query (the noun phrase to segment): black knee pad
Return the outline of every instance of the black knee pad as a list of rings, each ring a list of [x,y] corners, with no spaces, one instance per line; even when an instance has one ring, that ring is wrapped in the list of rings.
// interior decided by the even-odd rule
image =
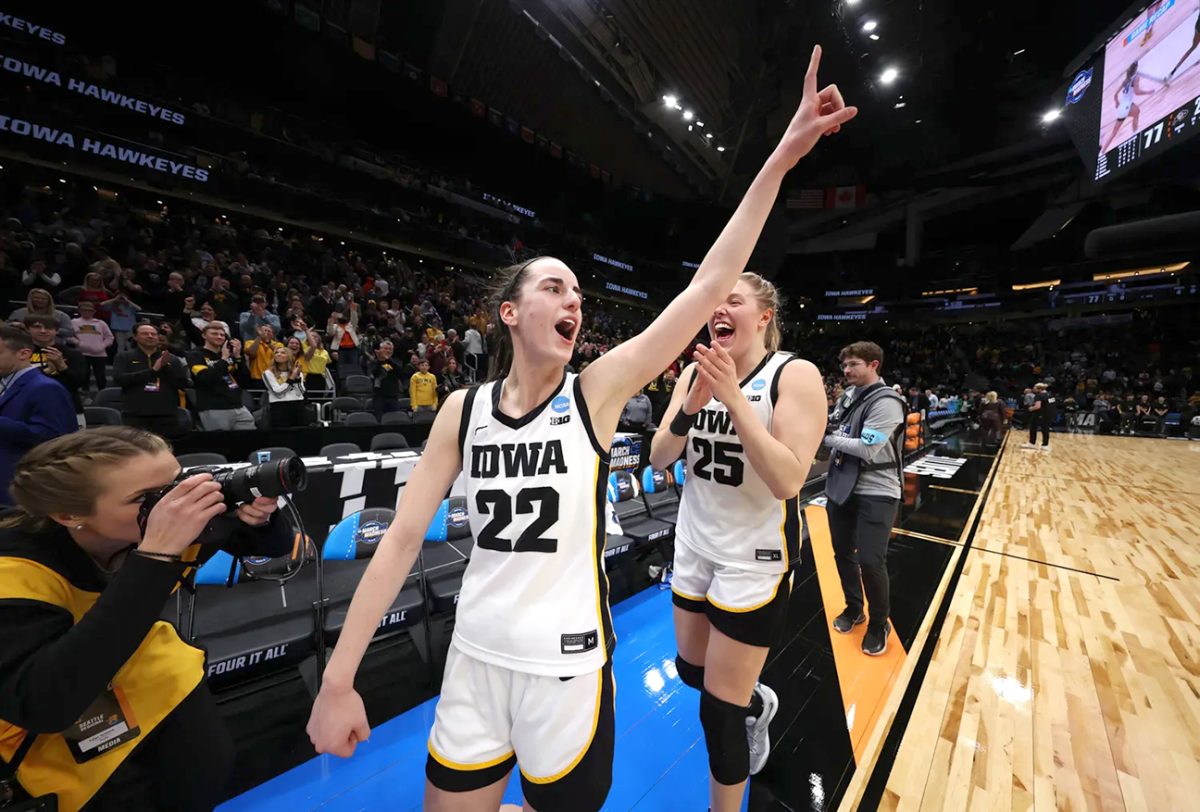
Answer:
[[[700,703],[700,719],[705,735],[711,774],[718,783],[731,786],[745,781],[749,776],[749,747],[746,728],[747,708],[730,703],[716,697],[702,689]]]
[[[675,662],[678,675],[683,683],[688,686],[697,690],[702,690],[703,688],[705,670],[703,666],[698,666],[683,660],[681,656],[677,655]]]

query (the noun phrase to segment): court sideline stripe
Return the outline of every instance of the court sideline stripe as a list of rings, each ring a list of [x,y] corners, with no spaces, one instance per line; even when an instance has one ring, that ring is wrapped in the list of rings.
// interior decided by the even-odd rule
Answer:
[[[892,527],[892,533],[903,536],[942,544],[951,546],[962,547],[960,542],[940,537],[909,530],[899,527]]]
[[[910,658],[914,663],[901,699],[885,733],[881,730],[874,735],[884,737],[868,773],[860,775],[863,769],[861,764],[842,799],[838,810],[876,809],[880,806],[888,778],[919,694],[960,578],[985,505],[989,497],[996,473],[1007,450],[1006,443],[995,457],[987,478],[962,534],[963,547],[959,550],[942,597],[919,652],[914,656],[910,650]]]
[[[980,491],[940,485],[930,485],[929,487],[933,489],[957,493],[973,495],[977,495]]]

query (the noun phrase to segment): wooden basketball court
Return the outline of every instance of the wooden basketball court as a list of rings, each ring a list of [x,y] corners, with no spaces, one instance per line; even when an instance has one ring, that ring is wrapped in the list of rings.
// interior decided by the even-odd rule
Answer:
[[[1200,443],[1083,435],[1053,435],[1051,453],[1021,448],[1023,435],[1008,436],[973,537],[962,553],[962,567],[920,687],[910,689],[911,715],[897,714],[892,739],[900,743],[875,764],[861,764],[840,808],[857,809],[869,783],[876,784],[879,809],[1115,809],[1180,810],[1200,807]]]

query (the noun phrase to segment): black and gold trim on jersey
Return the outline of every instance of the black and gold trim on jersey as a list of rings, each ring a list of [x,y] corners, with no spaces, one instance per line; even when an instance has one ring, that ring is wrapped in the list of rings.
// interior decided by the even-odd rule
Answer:
[[[462,464],[465,469],[468,457],[466,444],[468,438],[467,436],[475,399],[478,393],[480,386],[474,386],[467,390],[463,403],[458,434],[458,441],[460,452],[462,456]]]
[[[604,553],[606,545],[607,522],[605,513],[607,501],[607,487],[609,476],[609,461],[606,454],[602,457],[597,455],[595,470],[594,491],[593,530],[595,576],[598,613],[601,619],[602,629],[602,640],[606,657],[611,661],[616,641],[609,603],[609,583],[604,566]],[[582,409],[582,399],[577,399]]]
[[[574,398],[588,437],[592,445],[593,449],[606,466],[610,461],[610,454],[608,449],[604,448],[597,438],[588,406],[583,395],[582,389],[581,378],[576,376],[573,383]],[[607,483],[607,475],[599,481],[606,487]]]
[[[537,406],[520,418],[515,418],[505,414],[500,408],[500,402],[505,378],[497,379],[492,388],[492,417],[511,429],[519,429],[529,424],[541,414],[551,402],[561,391],[567,375],[565,366],[560,380],[551,393]]]
[[[801,509],[799,503],[799,494],[781,502],[782,517],[780,527],[780,541],[785,558],[784,565],[789,568],[798,564],[800,544],[802,533],[802,522]]]

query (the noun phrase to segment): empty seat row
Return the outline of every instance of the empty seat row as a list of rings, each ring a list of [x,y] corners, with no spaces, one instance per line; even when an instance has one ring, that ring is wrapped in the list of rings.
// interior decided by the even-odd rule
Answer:
[[[220,550],[196,572],[195,587],[185,616],[178,616],[186,636],[206,650],[209,682],[217,690],[292,666],[337,641],[346,619],[352,597],[379,543],[395,516],[392,509],[371,507],[348,517],[333,528],[318,553],[310,541],[302,544],[298,536],[291,555],[274,558],[235,558]],[[378,623],[376,638],[385,637],[413,628],[427,618],[427,612],[449,612],[455,608],[465,566],[473,546],[462,498],[445,499],[427,533],[417,566]]]

